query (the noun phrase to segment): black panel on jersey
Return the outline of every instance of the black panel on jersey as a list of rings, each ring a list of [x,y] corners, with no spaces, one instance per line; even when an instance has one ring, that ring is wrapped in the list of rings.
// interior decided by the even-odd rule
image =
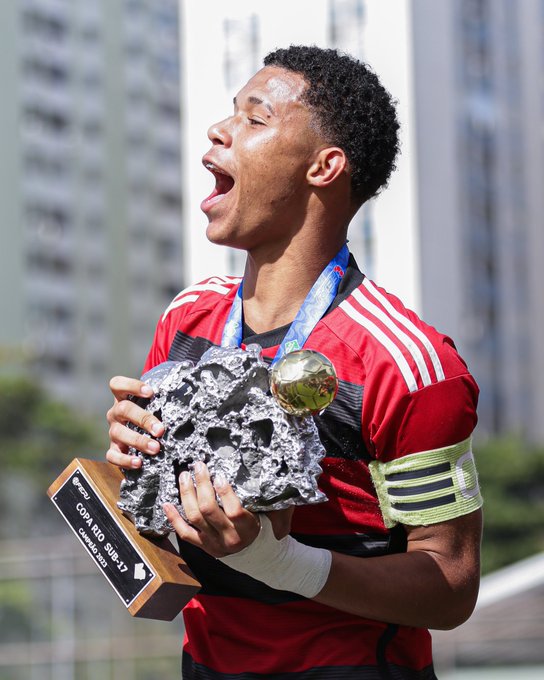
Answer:
[[[309,546],[322,548],[349,555],[360,557],[369,557],[402,552],[406,552],[406,535],[404,530],[399,524],[387,534],[370,533],[366,534],[328,535],[301,534],[292,532],[291,536],[301,543]]]
[[[184,651],[182,663],[182,673],[184,680],[262,680],[266,678],[270,680],[402,680],[437,680],[432,666],[418,671],[409,669],[393,664],[388,663],[386,668],[379,668],[375,666],[328,666],[316,667],[305,671],[267,674],[249,672],[235,673],[224,673],[212,670],[201,664],[195,662],[188,653]]]
[[[205,352],[214,345],[210,340],[200,337],[192,337],[178,330],[170,348],[168,356],[168,361],[180,361],[189,360],[196,364]]]
[[[366,450],[361,433],[361,419],[363,392],[363,386],[340,380],[337,394],[335,399],[322,414],[314,417],[321,441],[329,457],[369,461],[371,457]]]

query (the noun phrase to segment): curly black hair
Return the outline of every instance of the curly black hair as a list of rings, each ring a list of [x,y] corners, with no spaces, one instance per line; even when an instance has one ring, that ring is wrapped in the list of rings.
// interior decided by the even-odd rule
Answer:
[[[352,57],[332,49],[324,49],[314,46],[291,46],[285,49],[279,49],[268,54],[264,60],[264,66],[276,66],[301,74],[307,83],[302,99],[313,111],[321,133],[333,144],[343,149],[350,164],[352,194],[356,203],[361,204],[378,193],[386,185],[395,165],[395,160],[399,151],[398,124],[394,100],[370,68]]]

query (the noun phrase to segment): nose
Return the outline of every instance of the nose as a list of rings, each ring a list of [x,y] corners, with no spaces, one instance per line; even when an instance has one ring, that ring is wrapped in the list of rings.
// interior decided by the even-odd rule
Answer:
[[[232,136],[229,127],[230,117],[212,125],[208,130],[208,139],[214,144],[228,146],[232,143]]]

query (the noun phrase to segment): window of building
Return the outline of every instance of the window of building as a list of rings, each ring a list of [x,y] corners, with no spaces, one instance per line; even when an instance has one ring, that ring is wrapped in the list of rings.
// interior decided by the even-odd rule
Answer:
[[[29,128],[37,128],[49,133],[56,134],[61,134],[66,132],[70,127],[70,121],[67,116],[59,112],[49,111],[45,109],[36,107],[28,107],[24,112],[24,124]]]
[[[23,62],[23,76],[26,80],[32,78],[51,85],[57,86],[66,84],[69,79],[69,72],[63,65],[49,62],[42,59],[38,59],[34,57],[28,57]]]
[[[53,41],[58,41],[63,40],[66,36],[68,29],[66,22],[61,18],[57,16],[53,16],[37,8],[27,8],[22,15],[23,26],[26,33],[35,33]]]

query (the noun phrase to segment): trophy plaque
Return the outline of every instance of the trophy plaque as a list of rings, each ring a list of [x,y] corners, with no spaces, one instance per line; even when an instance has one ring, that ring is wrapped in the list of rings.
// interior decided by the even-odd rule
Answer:
[[[132,616],[169,621],[173,619],[201,587],[167,537],[157,538],[143,536],[117,506],[120,484],[124,476],[119,469],[107,463],[76,457],[48,489],[47,493],[72,530],[117,594]]]

